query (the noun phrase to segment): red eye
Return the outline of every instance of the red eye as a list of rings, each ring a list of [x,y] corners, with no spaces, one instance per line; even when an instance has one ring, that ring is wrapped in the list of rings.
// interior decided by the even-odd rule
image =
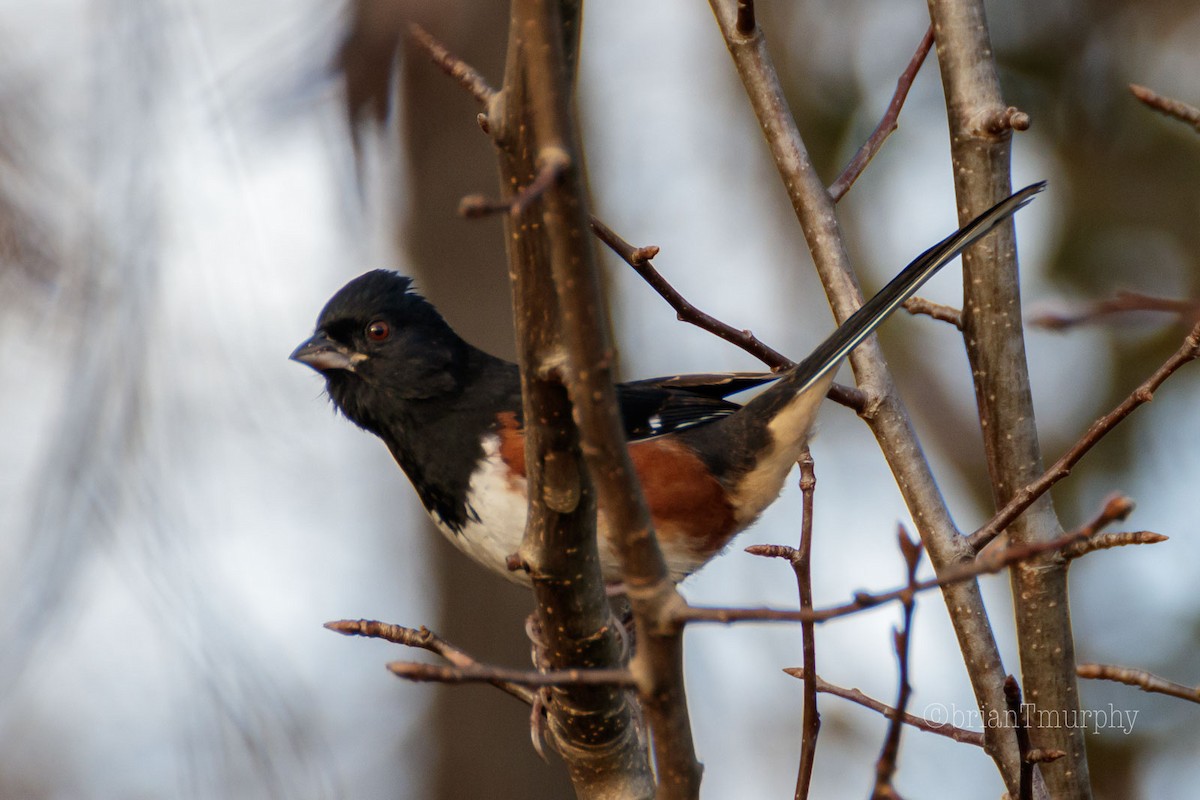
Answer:
[[[390,326],[386,321],[378,320],[369,324],[366,328],[366,335],[369,340],[377,342],[381,342],[387,339],[390,335]]]

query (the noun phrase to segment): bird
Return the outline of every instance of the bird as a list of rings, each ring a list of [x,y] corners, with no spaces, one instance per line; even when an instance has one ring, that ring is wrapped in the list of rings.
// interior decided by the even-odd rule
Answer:
[[[290,358],[319,372],[334,406],[353,423],[383,440],[437,527],[458,548],[485,567],[518,583],[529,584],[529,575],[510,566],[524,534],[528,503],[519,366],[476,348],[458,335],[431,303],[414,290],[411,278],[389,270],[373,270],[351,280],[328,301],[318,316],[315,333],[292,352]],[[671,578],[679,582],[719,554],[779,496],[787,476],[805,446],[817,411],[842,360],[941,267],[1032,200],[1046,185],[1042,181],[1014,193],[920,255],[801,361],[782,373],[720,373],[662,377],[619,384],[616,388],[627,444]],[[621,584],[620,567],[601,506],[597,526],[602,573],[607,583]],[[728,397],[770,383],[743,406]]]

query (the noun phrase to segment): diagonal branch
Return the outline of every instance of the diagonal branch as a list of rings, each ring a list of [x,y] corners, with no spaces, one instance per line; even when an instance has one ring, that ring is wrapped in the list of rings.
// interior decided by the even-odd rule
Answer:
[[[709,1],[807,242],[817,270],[838,321],[844,320],[863,302],[830,197],[814,167],[790,111],[760,30],[748,36],[737,31],[728,1]],[[959,535],[919,443],[908,414],[895,389],[877,343],[872,339],[861,345],[849,359],[859,386],[868,398],[867,410],[862,414],[877,439],[911,513],[935,570],[940,573],[971,559],[973,553]],[[1005,701],[1001,687],[1005,672],[977,582],[968,581],[952,585],[944,593],[971,685],[984,717],[1003,711]],[[987,751],[1004,775],[1007,786],[1015,792],[1018,772],[1018,754],[1011,738],[989,730]]]
[[[1179,348],[1128,396],[1110,412],[1097,419],[1077,442],[1040,476],[1012,494],[1011,498],[989,521],[970,536],[970,543],[977,550],[982,549],[1056,483],[1070,474],[1072,469],[1100,440],[1138,408],[1153,399],[1154,392],[1173,374],[1184,365],[1200,356],[1200,322],[1187,335]]]
[[[948,723],[916,716],[906,712],[902,713],[878,700],[867,695],[860,690],[838,686],[800,668],[786,668],[784,672],[798,679],[810,682],[809,675],[813,675],[811,681],[817,692],[830,694],[850,701],[879,713],[889,720],[899,718],[903,723],[923,731],[940,735],[961,743],[965,743],[980,747],[984,747],[984,737],[982,733],[954,726]]]
[[[597,218],[591,217],[591,227],[596,236],[632,267],[676,312],[678,319],[710,332],[760,359],[774,371],[781,371],[793,366],[794,362],[761,341],[748,330],[736,328],[702,311],[685,298],[658,271],[650,261],[660,250],[655,246],[635,247],[627,242]],[[865,395],[857,389],[833,383],[827,397],[862,414],[867,408]]]
[[[1120,518],[1132,508],[1132,502],[1121,495],[1109,499],[1097,518],[1053,540],[1011,546],[982,553],[974,562],[963,562],[948,568],[934,578],[885,592],[876,593],[858,592],[851,601],[835,606],[805,611],[758,608],[733,608],[690,606],[678,609],[678,621],[682,623],[704,622],[727,624],[746,621],[769,622],[823,622],[861,612],[888,602],[902,601],[910,593],[918,593],[937,588],[946,589],[956,584],[973,580],[981,575],[991,574],[1046,554],[1059,552],[1086,541],[1108,522]],[[794,550],[776,545],[758,545],[747,548],[748,552],[761,556],[792,558]]]
[[[1130,83],[1130,90],[1139,101],[1151,108],[1185,123],[1191,126],[1200,132],[1200,109],[1177,100],[1160,95],[1144,86]]]
[[[839,176],[829,188],[829,195],[836,204],[848,191],[882,147],[883,143],[898,126],[898,117],[912,85],[934,42],[934,30],[932,24],[927,30],[910,61],[898,80],[896,89],[882,118],[876,128],[868,139],[855,154]]]

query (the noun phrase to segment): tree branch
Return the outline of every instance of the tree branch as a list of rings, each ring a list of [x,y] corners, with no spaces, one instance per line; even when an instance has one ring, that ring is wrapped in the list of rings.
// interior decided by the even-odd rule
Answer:
[[[1143,311],[1175,314],[1193,325],[1200,320],[1200,302],[1193,300],[1184,300],[1156,297],[1134,292],[1120,291],[1113,298],[1097,301],[1088,308],[1073,314],[1045,312],[1031,318],[1031,324],[1051,330],[1060,331],[1083,324],[1096,322],[1110,316]]]
[[[952,307],[933,302],[921,297],[912,297],[904,303],[904,307],[909,313],[917,315],[925,315],[937,320],[949,323],[961,331],[963,326],[961,311]]]
[[[683,682],[681,629],[670,630],[661,624],[671,608],[684,603],[668,575],[627,450],[612,380],[612,356],[604,323],[603,306],[591,242],[578,139],[570,106],[570,81],[565,74],[562,47],[557,5],[549,0],[515,0],[513,31],[526,38],[524,83],[533,113],[527,122],[533,138],[530,149],[538,163],[545,164],[550,157],[566,157],[556,180],[548,186],[539,204],[567,358],[567,382],[585,456],[617,557],[634,616],[638,646],[631,665],[652,732],[660,798],[686,798],[698,795],[701,768],[695,758]]]
[[[1144,670],[1105,664],[1086,663],[1077,665],[1076,673],[1079,678],[1106,680],[1118,682],[1137,687],[1146,692],[1163,694],[1200,704],[1200,686],[1194,687],[1167,680]]]
[[[905,560],[907,575],[907,590],[900,598],[903,608],[903,620],[901,628],[894,630],[894,646],[898,663],[898,695],[896,705],[896,714],[892,716],[881,752],[876,764],[876,778],[872,796],[873,800],[898,800],[899,796],[891,783],[896,770],[903,724],[903,719],[911,693],[911,686],[909,682],[909,650],[912,621],[915,605],[916,572],[920,561],[921,546],[910,538],[901,525],[897,533],[900,548]]]
[[[882,147],[883,143],[898,126],[898,118],[909,91],[934,42],[934,32],[932,24],[927,30],[910,61],[898,80],[896,89],[884,114],[876,128],[868,139],[859,149],[839,176],[829,188],[829,194],[834,203],[838,202],[848,191]]]
[[[410,23],[408,30],[411,40],[427,53],[434,64],[452,78],[478,102],[486,107],[493,101],[497,94],[480,73],[461,59],[449,52],[447,48],[417,23]]]
[[[1172,355],[1115,408],[1095,421],[1080,439],[1070,448],[1046,471],[1013,494],[1006,504],[989,521],[970,536],[970,544],[977,550],[982,549],[1056,483],[1067,476],[1076,463],[1098,442],[1139,407],[1153,399],[1154,392],[1173,374],[1184,365],[1200,356],[1200,322],[1185,337],[1179,349]]]
[[[324,627],[340,634],[377,638],[409,647],[419,648],[440,656],[448,661],[454,667],[461,669],[474,669],[480,665],[475,659],[444,640],[425,627],[414,629],[372,620],[342,620],[326,623]],[[497,678],[488,682],[526,704],[533,705],[535,694],[525,686]]]
[[[1200,132],[1200,109],[1177,100],[1159,95],[1148,88],[1137,84],[1130,84],[1130,90],[1139,101],[1151,108],[1191,126]]]
[[[793,366],[794,362],[761,341],[748,330],[734,328],[697,308],[672,286],[650,262],[660,252],[657,246],[634,247],[596,218],[591,217],[591,226],[597,237],[632,267],[675,311],[679,320],[694,325],[715,335],[753,355],[778,372]],[[867,409],[866,396],[857,389],[833,383],[827,395],[833,401],[862,413]]]
[[[473,683],[507,684],[526,687],[569,687],[601,686],[607,688],[618,686],[633,687],[634,681],[632,673],[624,669],[577,669],[537,671],[513,669],[489,665],[459,666],[436,665],[419,662],[394,661],[387,664],[388,669],[399,677],[416,682],[430,682],[454,684]]]
[[[799,461],[802,502],[801,534],[798,548],[773,545],[749,546],[745,551],[752,554],[789,560],[798,584],[799,604],[801,612],[811,612],[813,608],[811,571],[811,553],[814,497],[816,484],[814,464],[810,451],[806,448]],[[818,736],[821,725],[816,696],[818,690],[815,684],[806,682],[803,695],[802,740],[795,795],[796,800],[805,800],[809,794]],[[815,623],[811,620],[801,621],[804,674],[816,674],[815,636]]]
[[[1014,226],[1008,223],[964,255],[963,335],[971,368],[995,508],[1002,508],[1042,470],[1023,336]],[[1003,103],[983,0],[927,0],[937,39],[938,57],[948,114],[953,176],[960,222],[968,219],[1010,193],[1011,130],[1028,128],[1028,117]],[[1069,716],[1079,711],[1074,664],[1074,651],[1065,561],[1052,551],[1045,557],[1021,565],[1010,572],[1025,695],[1037,698],[1038,705]],[[1091,796],[1082,730],[1063,727],[1031,730],[1034,746],[1042,750],[1064,750],[1069,756],[1044,772],[1051,797],[1083,800]],[[1063,532],[1049,497],[1044,495],[1010,526],[1010,536],[1020,545],[1052,540]],[[1007,761],[1003,773],[1010,795],[1022,790],[1027,763],[1021,759],[1017,775]]]
[[[749,621],[760,622],[823,622],[861,612],[889,602],[902,601],[909,592],[918,593],[937,588],[945,589],[966,581],[972,581],[980,575],[991,574],[1042,555],[1061,551],[1093,536],[1103,520],[1119,518],[1109,516],[1119,509],[1132,508],[1132,502],[1122,496],[1110,499],[1097,519],[1050,541],[1028,543],[985,552],[972,562],[964,562],[948,568],[934,578],[917,582],[913,585],[878,593],[858,592],[851,601],[839,605],[806,611],[760,608],[733,608],[689,606],[678,609],[678,623],[708,622],[726,624]],[[758,545],[747,548],[747,552],[762,556],[792,558],[793,549],[778,545]]]
[[[791,114],[760,30],[749,36],[738,32],[727,2],[709,1],[799,222],[836,318],[842,322],[863,302],[837,222],[831,198],[815,170]],[[937,573],[972,559],[972,551],[958,533],[918,441],[906,409],[899,398],[875,340],[870,338],[849,357],[859,387],[868,396],[867,410],[862,413],[883,451]],[[978,585],[969,581],[950,586],[944,594],[975,696],[985,717],[1003,709],[1005,702],[1001,686],[1005,673]],[[1005,776],[1006,785],[1015,793],[1019,758],[1012,738],[989,733],[987,750]]]
[[[573,79],[563,48],[577,46],[577,40],[564,33],[558,1],[519,0],[513,4],[503,90],[492,101],[486,128],[498,147],[501,194],[509,208],[505,218],[524,407],[529,517],[518,560],[529,574],[535,593],[539,656],[552,671],[576,668],[619,669],[626,655],[624,643],[609,609],[596,540],[596,495],[583,464],[570,401],[559,370],[566,341],[563,313],[555,289],[555,261],[563,257],[555,241],[565,223],[557,209],[581,191],[572,171],[574,144],[553,133],[554,118],[566,107]],[[627,692],[615,685],[554,684],[549,690],[548,719],[553,742],[567,764],[577,795],[582,798],[650,797],[655,789],[640,731],[640,720]]]
[[[984,748],[984,734],[977,732],[906,713],[899,714],[896,709],[853,688],[844,688],[827,682],[819,676],[813,674],[813,679],[809,681],[807,672],[801,668],[786,668],[783,672],[814,685],[817,692],[830,694],[850,701],[879,713],[889,720],[899,718],[903,723],[923,731],[940,735],[958,742]]]

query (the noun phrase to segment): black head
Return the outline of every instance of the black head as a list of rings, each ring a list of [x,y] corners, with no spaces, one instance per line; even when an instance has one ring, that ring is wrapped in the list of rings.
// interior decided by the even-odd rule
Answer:
[[[335,294],[321,311],[314,336],[299,346],[289,357],[318,371],[326,378],[329,395],[346,416],[361,426],[377,431],[389,413],[408,402],[439,398],[457,391],[470,346],[458,337],[433,306],[411,289],[411,279],[390,271],[376,270],[355,278]]]

